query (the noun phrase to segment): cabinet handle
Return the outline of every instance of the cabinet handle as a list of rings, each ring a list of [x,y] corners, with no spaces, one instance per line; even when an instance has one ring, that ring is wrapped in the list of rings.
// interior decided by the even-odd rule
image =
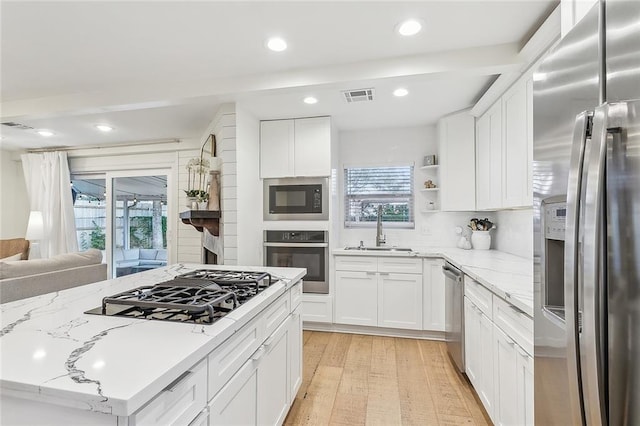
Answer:
[[[380,272],[379,274],[382,276],[387,276],[391,274],[388,272]]]
[[[375,273],[376,272],[366,271],[366,275],[374,275]]]
[[[165,391],[172,392],[174,392],[177,388],[180,383],[188,377],[193,374],[192,371],[187,371],[181,375],[175,380],[165,388]]]
[[[259,360],[265,355],[266,351],[263,345],[251,356],[251,358],[253,361],[257,361]]]
[[[522,310],[513,305],[509,305],[510,308],[517,314],[526,314]]]
[[[270,347],[273,343],[275,339],[276,336],[275,335],[271,335],[263,344],[263,346],[266,348]]]

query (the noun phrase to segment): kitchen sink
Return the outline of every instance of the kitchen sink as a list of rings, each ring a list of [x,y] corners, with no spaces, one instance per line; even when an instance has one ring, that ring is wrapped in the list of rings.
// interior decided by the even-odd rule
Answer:
[[[393,247],[368,247],[352,246],[348,246],[344,248],[346,249],[344,250],[349,250],[370,251],[374,251],[395,252],[393,251],[402,252],[411,252],[412,250],[411,248]]]

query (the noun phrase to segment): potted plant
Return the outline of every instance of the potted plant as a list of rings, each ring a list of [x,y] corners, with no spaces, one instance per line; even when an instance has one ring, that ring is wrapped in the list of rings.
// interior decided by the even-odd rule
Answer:
[[[199,191],[199,193],[197,197],[198,201],[198,209],[201,210],[207,210],[208,206],[209,194],[204,191]]]

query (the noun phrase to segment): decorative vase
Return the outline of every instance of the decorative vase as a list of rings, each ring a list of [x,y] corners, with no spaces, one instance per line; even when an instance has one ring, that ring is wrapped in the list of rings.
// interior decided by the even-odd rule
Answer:
[[[208,208],[208,201],[198,201],[198,210],[207,210]]]
[[[197,204],[198,200],[197,197],[186,197],[186,207],[193,210],[197,209]]]
[[[473,231],[472,230],[471,241],[473,249],[482,250],[489,250],[491,245],[491,238],[490,231],[480,231],[477,230]]]

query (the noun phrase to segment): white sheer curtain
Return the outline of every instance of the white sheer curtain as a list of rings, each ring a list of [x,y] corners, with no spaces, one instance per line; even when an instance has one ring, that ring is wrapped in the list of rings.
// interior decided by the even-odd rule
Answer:
[[[22,154],[21,158],[30,204],[31,211],[39,211],[43,212],[45,239],[40,242],[41,257],[45,258],[64,253],[78,251],[73,203],[70,185],[70,175],[66,152],[45,152],[41,153]]]

